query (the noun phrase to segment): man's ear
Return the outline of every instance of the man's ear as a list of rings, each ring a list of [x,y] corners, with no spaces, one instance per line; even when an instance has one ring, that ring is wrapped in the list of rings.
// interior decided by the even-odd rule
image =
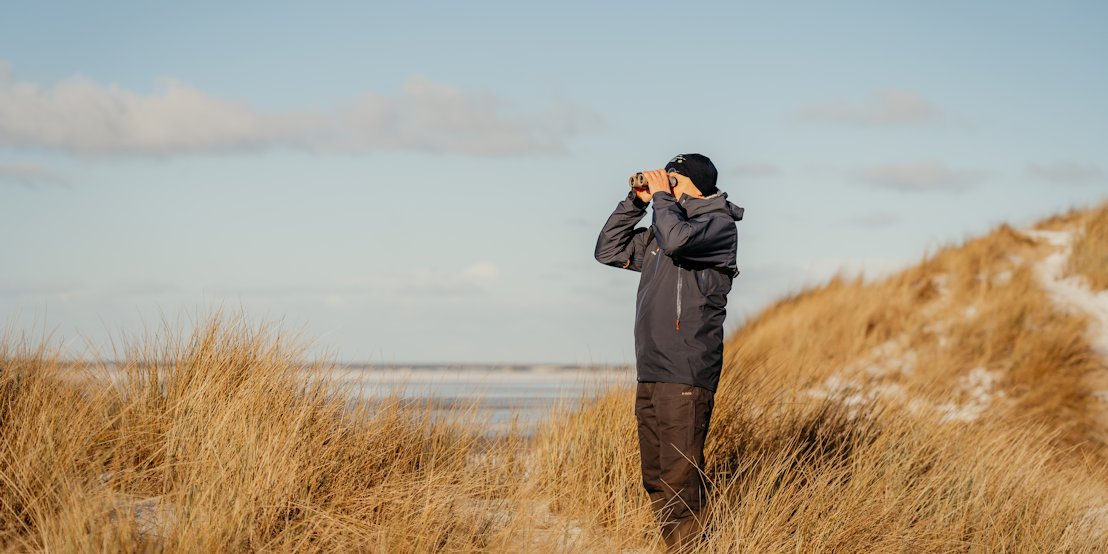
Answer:
[[[683,184],[684,186],[695,188],[691,180],[687,177],[678,173],[674,172],[669,174],[673,176],[677,179],[679,185]]]

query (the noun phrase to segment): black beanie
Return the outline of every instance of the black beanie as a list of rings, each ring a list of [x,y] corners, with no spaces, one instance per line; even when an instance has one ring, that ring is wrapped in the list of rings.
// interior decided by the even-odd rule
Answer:
[[[718,173],[714,165],[709,158],[697,153],[676,155],[664,168],[668,172],[672,170],[689,178],[702,195],[707,196],[713,194],[718,190],[716,186]]]

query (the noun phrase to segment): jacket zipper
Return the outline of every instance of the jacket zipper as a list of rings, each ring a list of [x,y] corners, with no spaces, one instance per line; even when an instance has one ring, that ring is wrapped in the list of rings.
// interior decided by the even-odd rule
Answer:
[[[681,300],[682,276],[681,267],[678,264],[677,287],[676,310],[675,330],[680,331]],[[684,207],[684,201],[689,197],[684,194],[679,202]]]
[[[676,310],[676,319],[675,323],[676,331],[680,329],[681,301],[682,275],[680,266],[678,266],[677,287]]]

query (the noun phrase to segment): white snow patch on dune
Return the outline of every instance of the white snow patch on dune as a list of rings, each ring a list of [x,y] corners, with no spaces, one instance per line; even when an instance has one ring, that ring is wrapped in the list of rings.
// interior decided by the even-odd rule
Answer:
[[[937,408],[943,412],[942,421],[973,421],[980,417],[991,404],[994,398],[1006,396],[1003,390],[997,390],[997,385],[1001,377],[1001,371],[991,371],[983,367],[975,367],[966,375],[959,379],[959,388],[968,395],[969,399],[966,403],[956,403],[948,402],[939,404]]]
[[[854,363],[843,368],[843,373],[848,375],[862,372],[874,377],[878,377],[896,373],[909,374],[914,370],[917,360],[917,355],[915,351],[907,348],[908,340],[907,335],[902,334],[893,339],[888,340],[872,348],[864,355],[858,359]]]
[[[904,386],[896,382],[868,383],[858,378],[849,378],[838,375],[830,375],[820,385],[803,390],[807,396],[820,399],[835,397],[841,399],[842,403],[851,407],[871,401],[878,398],[896,402],[914,414],[918,414],[924,410],[931,410],[940,413],[940,422],[971,422],[979,418],[989,407],[995,399],[1006,396],[1003,390],[999,390],[997,386],[1002,376],[1001,371],[991,371],[983,367],[976,367],[958,379],[955,394],[964,394],[968,399],[964,402],[953,402],[933,403],[926,399],[911,396]],[[853,419],[857,414],[854,408],[848,413]]]
[[[1059,248],[1045,257],[1035,268],[1036,276],[1057,307],[1071,312],[1087,314],[1091,319],[1088,336],[1092,349],[1102,356],[1108,356],[1108,291],[1095,292],[1091,290],[1086,279],[1079,275],[1065,276],[1065,268],[1072,249],[1073,232],[1069,231],[1054,231],[1028,229],[1021,231],[1026,235],[1036,240],[1042,241]]]

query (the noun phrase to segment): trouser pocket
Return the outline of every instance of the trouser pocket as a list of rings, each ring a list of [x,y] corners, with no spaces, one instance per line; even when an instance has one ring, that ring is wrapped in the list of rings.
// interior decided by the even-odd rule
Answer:
[[[695,432],[698,436],[699,442],[703,443],[707,436],[714,407],[714,393],[706,388],[695,387]]]

